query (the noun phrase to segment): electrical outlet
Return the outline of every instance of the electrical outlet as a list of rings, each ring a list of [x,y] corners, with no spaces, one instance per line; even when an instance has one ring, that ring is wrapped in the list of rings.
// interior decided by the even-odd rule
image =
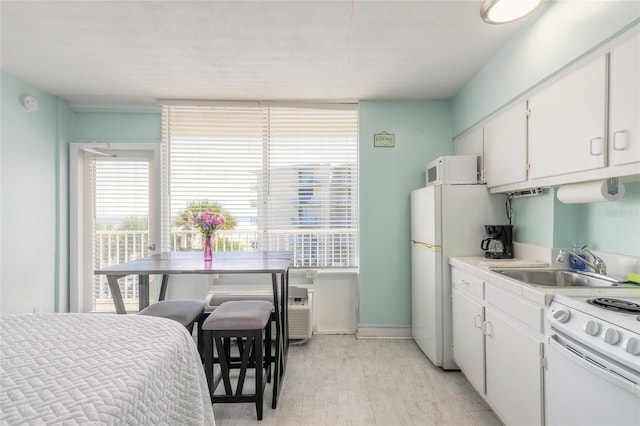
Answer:
[[[306,270],[305,277],[305,278],[310,279],[314,279],[318,277],[318,272],[317,270],[313,270],[309,269],[311,270]]]
[[[208,276],[208,284],[211,285],[215,285],[219,279],[219,274],[211,274],[209,275]]]

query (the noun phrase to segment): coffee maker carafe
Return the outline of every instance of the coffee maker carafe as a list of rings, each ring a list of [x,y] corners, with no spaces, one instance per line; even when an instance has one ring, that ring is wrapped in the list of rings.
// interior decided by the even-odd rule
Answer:
[[[513,248],[512,233],[513,229],[512,225],[485,225],[485,233],[487,234],[488,238],[482,240],[481,245],[481,249],[485,251],[485,257],[493,259],[509,259],[513,258]]]

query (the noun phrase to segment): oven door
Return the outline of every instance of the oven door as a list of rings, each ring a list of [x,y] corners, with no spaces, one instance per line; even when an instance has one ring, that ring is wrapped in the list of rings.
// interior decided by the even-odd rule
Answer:
[[[546,424],[552,426],[583,425],[635,425],[640,425],[640,372],[631,370],[599,354],[594,352],[572,340],[556,334],[549,338],[545,376],[545,390]]]

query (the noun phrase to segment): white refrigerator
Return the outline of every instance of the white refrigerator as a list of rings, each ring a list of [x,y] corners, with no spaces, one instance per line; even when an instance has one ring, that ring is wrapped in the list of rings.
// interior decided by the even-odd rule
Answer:
[[[484,256],[480,247],[481,241],[485,237],[484,225],[506,223],[505,196],[490,194],[485,185],[433,185],[411,191],[411,245],[412,291],[412,336],[421,349],[434,364],[447,370],[458,369],[453,359],[452,347],[452,298],[450,276],[449,258],[453,256]]]

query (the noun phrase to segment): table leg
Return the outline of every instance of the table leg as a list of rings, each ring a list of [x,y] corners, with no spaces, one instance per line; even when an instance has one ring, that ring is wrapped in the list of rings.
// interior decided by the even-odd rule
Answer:
[[[288,326],[288,272],[280,274],[280,289],[278,289],[278,274],[272,274],[272,283],[274,295],[276,323],[277,332],[276,335],[276,350],[274,368],[274,374],[273,395],[272,408],[276,408],[283,381],[286,368],[289,335]]]
[[[283,305],[286,307],[283,310],[284,340],[284,363],[286,367],[286,360],[288,351],[289,343],[289,337],[288,314],[288,276],[289,273],[287,269],[287,272],[281,275],[282,297]]]
[[[286,309],[286,305],[281,305],[281,300],[278,294],[282,293],[278,288],[278,283],[277,274],[272,274],[272,289],[274,297],[274,306],[276,322],[276,333],[274,369],[273,382],[273,388],[272,407],[274,410],[277,406],[277,402],[281,388],[282,368],[283,367],[282,360],[284,343],[283,345],[284,335],[283,316],[282,312]]]
[[[117,280],[123,276],[111,275],[107,275],[107,279],[110,290],[117,314],[127,314],[118,282]]]
[[[142,274],[138,276],[139,298],[139,311],[141,311],[145,308],[149,306],[149,275],[142,275]]]
[[[160,290],[159,301],[161,301],[165,300],[168,283],[169,275],[164,274],[162,278],[161,288]]]

